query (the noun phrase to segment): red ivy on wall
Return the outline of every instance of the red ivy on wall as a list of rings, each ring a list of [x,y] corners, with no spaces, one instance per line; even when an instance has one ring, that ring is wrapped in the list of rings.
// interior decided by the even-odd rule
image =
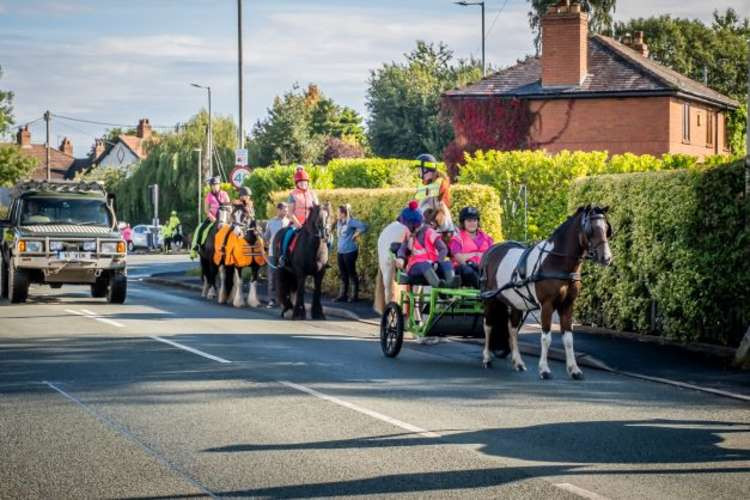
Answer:
[[[452,178],[457,175],[459,165],[464,163],[464,153],[473,153],[478,150],[511,150],[529,147],[529,133],[534,118],[527,101],[516,99],[486,98],[470,98],[452,99],[448,98],[443,100],[443,108],[450,116],[455,138],[444,150],[443,157]]]

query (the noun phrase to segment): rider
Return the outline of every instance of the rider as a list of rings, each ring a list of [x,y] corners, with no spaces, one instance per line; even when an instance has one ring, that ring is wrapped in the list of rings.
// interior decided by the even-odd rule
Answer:
[[[415,166],[419,168],[422,185],[417,188],[415,198],[421,205],[424,200],[431,197],[436,197],[439,201],[444,203],[448,209],[451,207],[451,189],[450,180],[443,174],[437,170],[437,161],[433,155],[429,154],[420,154],[416,159],[419,163]]]
[[[294,234],[302,228],[313,206],[319,204],[317,196],[310,186],[310,179],[308,174],[302,165],[298,165],[294,174],[295,189],[291,192],[287,202],[290,222],[293,230],[288,230],[284,235],[280,252],[279,267],[284,267],[286,260],[288,246]]]
[[[204,236],[213,223],[217,220],[219,208],[222,204],[229,204],[230,200],[229,196],[226,192],[222,190],[219,177],[213,177],[208,180],[210,190],[205,197],[204,204],[204,209],[206,218],[197,229],[193,247],[191,253],[191,257],[195,258],[197,252],[199,247],[203,242]]]
[[[424,223],[424,217],[418,209],[418,201],[411,201],[407,207],[403,209],[399,217],[399,221],[408,227],[410,233],[402,243],[397,253],[396,266],[403,269],[405,264],[407,273],[410,278],[423,277],[428,284],[433,287],[453,287],[457,285],[452,265],[447,259],[448,249],[436,230]]]
[[[171,240],[174,237],[178,230],[178,227],[181,223],[176,211],[172,209],[169,219],[163,228],[162,232],[164,241],[165,251],[167,246],[167,242]]]
[[[479,264],[483,255],[493,244],[493,239],[480,229],[480,214],[477,208],[470,206],[461,209],[459,216],[459,232],[452,239],[449,246],[453,257],[454,265],[463,285],[476,288],[480,287],[479,274]]]
[[[243,186],[239,188],[238,192],[239,196],[239,199],[233,202],[232,218],[235,223],[242,223],[255,217],[254,205],[251,199],[251,192],[249,188]]]

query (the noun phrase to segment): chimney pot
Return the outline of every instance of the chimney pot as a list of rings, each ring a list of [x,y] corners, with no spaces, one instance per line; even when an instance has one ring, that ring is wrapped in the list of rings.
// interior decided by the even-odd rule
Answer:
[[[588,28],[588,15],[580,9],[580,3],[564,0],[556,4],[554,11],[550,11],[541,18],[542,36],[542,52],[541,56],[542,70],[542,85],[546,87],[553,86],[579,86],[587,76]]]
[[[22,147],[27,147],[27,148],[31,146],[31,135],[27,124],[23,127],[19,127],[16,138],[17,138],[17,144]]]
[[[71,157],[73,154],[73,147],[71,141],[66,137],[64,137],[61,143],[59,150],[66,154],[70,155]]]
[[[136,136],[142,139],[146,139],[150,137],[152,133],[152,129],[148,118],[142,118],[139,122],[137,127]]]

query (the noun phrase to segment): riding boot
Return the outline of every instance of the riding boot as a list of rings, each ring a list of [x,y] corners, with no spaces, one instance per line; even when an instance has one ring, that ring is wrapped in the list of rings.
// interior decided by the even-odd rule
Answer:
[[[446,269],[444,273],[444,280],[441,280],[442,286],[446,288],[456,288],[460,286],[460,276],[455,275],[454,271],[451,267],[451,269]]]
[[[427,282],[431,287],[437,288],[442,286],[442,280],[440,280],[435,270],[431,267],[423,271],[423,276]]]

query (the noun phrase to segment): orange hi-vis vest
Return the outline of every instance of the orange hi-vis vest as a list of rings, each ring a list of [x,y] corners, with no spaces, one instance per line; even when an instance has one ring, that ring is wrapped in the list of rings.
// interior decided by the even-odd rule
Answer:
[[[432,228],[428,226],[425,230],[424,237],[425,243],[424,247],[419,241],[416,234],[409,239],[409,247],[410,253],[407,265],[407,272],[416,264],[423,262],[428,262],[433,263],[438,261],[438,253],[435,244],[440,235]]]
[[[299,189],[295,189],[291,192],[291,196],[294,202],[294,214],[300,224],[304,224],[311,209],[315,202],[315,197],[310,189],[304,191]]]
[[[490,248],[490,239],[486,237],[481,238],[477,237],[478,240],[482,240],[478,246],[475,240],[467,230],[460,230],[458,237],[460,239],[462,247],[462,253],[475,253],[479,252],[484,253]],[[468,261],[478,264],[480,263],[481,258],[477,256],[468,259]],[[454,255],[453,260],[454,266],[459,264]]]
[[[263,240],[259,237],[254,245],[250,245],[243,236],[237,236],[233,231],[229,236],[226,247],[226,257],[225,261],[227,265],[243,268],[248,267],[254,264],[261,266],[266,264],[265,254],[263,246],[264,244]]]

